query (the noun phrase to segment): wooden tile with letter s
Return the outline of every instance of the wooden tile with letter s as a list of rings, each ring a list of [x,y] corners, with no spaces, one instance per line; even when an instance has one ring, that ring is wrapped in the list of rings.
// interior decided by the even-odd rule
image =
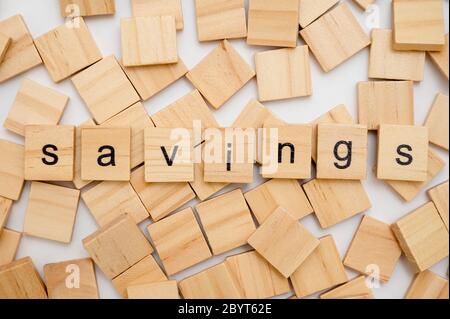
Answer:
[[[183,17],[182,4],[182,0],[131,0],[132,12],[134,17],[147,16],[172,16],[175,18],[177,30],[182,30],[184,26]]]
[[[338,287],[331,290],[321,295],[320,294],[320,299],[374,299],[373,291],[368,287],[365,276],[359,276]]]
[[[0,33],[0,64],[2,63],[8,49],[11,44],[12,40],[9,36],[3,35],[5,34]]]
[[[24,183],[24,167],[25,149],[23,145],[17,144],[6,140],[0,139],[0,152],[2,155],[0,158],[0,196],[13,200],[18,200],[21,194]]]
[[[8,219],[13,202],[11,199],[6,198],[2,196],[0,196],[0,236],[1,234],[3,229]]]
[[[439,93],[436,97],[425,122],[424,126],[428,128],[430,142],[448,151],[449,149],[449,96]]]
[[[172,280],[171,281],[167,281],[151,283],[140,285],[134,285],[127,288],[127,294],[129,299],[180,299],[177,282],[178,281]]]
[[[447,230],[449,230],[449,183],[448,181],[428,190],[428,194],[431,199],[435,205],[443,221],[446,226]]]
[[[87,0],[89,1],[81,0],[59,0],[60,6],[61,15],[64,17],[68,17],[89,16],[110,15],[114,15],[116,11],[115,0]]]
[[[428,53],[431,58],[431,59],[438,68],[441,73],[447,78],[448,81],[449,77],[449,34],[447,33],[445,37],[445,45],[443,50],[441,51],[429,51]]]
[[[20,243],[22,237],[22,233],[12,230],[5,228],[0,231],[0,266],[6,265],[14,260]]]
[[[408,290],[405,296],[405,299],[449,299],[449,281],[437,275],[430,271],[426,270],[417,274],[415,277]]]
[[[327,11],[340,1],[338,0],[299,0],[299,23],[302,29],[306,27],[318,18],[327,12]]]

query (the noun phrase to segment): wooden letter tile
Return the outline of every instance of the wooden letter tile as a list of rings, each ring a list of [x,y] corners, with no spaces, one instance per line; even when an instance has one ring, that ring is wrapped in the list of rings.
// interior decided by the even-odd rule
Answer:
[[[1,64],[12,41],[11,38],[1,33],[0,34],[0,64]]]
[[[131,0],[132,10],[133,16],[140,16],[144,17],[149,16],[172,16],[175,18],[177,30],[182,30],[184,25],[183,20],[182,3],[181,5],[182,0]]]
[[[439,93],[436,97],[426,120],[424,126],[428,128],[430,142],[447,150],[449,150],[449,97],[443,94]]]
[[[91,16],[104,15],[114,15],[116,10],[115,5],[115,0],[59,0],[60,4],[60,10],[63,17]]]
[[[375,299],[372,291],[367,285],[365,276],[361,276],[356,278],[349,281],[348,282],[321,295],[320,296],[321,299]]]
[[[81,178],[81,131],[83,126],[94,126],[96,125],[94,121],[92,120],[88,120],[76,127],[75,132],[75,152],[74,173],[74,177],[73,182],[75,186],[76,189],[81,189],[91,183],[92,182],[87,180],[83,181]]]
[[[428,193],[429,196],[435,205],[443,221],[446,226],[447,230],[449,230],[449,183],[448,181],[441,184],[429,190]]]
[[[369,7],[369,6],[373,4],[376,0],[353,0],[355,3],[359,5],[362,9],[366,11]]]
[[[5,265],[11,262],[15,259],[16,253],[22,236],[23,235],[19,232],[4,228],[0,233],[0,266]]]
[[[5,226],[9,216],[12,204],[13,203],[11,199],[6,198],[2,196],[0,196],[0,236],[1,234],[4,226]]]
[[[447,280],[437,275],[430,271],[426,270],[416,275],[413,281],[406,294],[405,299],[449,299],[449,284]]]
[[[24,166],[25,150],[23,145],[18,144],[1,139],[0,140],[0,154],[3,154],[0,158],[0,195],[9,199],[18,200],[21,194],[24,182]]]
[[[180,299],[177,282],[175,281],[166,281],[162,282],[158,282],[128,287],[127,294],[129,299]]]
[[[438,68],[447,79],[448,81],[449,77],[449,34],[447,33],[445,37],[445,46],[443,50],[441,51],[435,51],[431,52],[431,51],[428,52],[432,60],[436,65]]]
[[[194,265],[206,260],[212,256],[208,246],[191,208],[188,208],[184,210],[155,223],[148,226],[148,231],[160,258],[168,275],[173,275]]]
[[[73,229],[78,206],[80,191],[60,186],[37,182],[32,182],[23,230],[24,234],[37,237],[61,242],[66,244],[71,242]]]
[[[299,0],[299,23],[302,28],[305,28],[315,20],[321,16],[327,11],[340,1],[338,0]]]

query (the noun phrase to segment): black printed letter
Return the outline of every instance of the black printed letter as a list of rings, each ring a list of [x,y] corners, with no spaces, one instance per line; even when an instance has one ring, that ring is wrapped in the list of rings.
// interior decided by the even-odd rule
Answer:
[[[57,155],[53,153],[50,152],[49,149],[55,152],[56,151],[58,151],[58,147],[52,144],[46,144],[48,145],[44,145],[42,149],[42,153],[46,156],[50,157],[53,160],[48,160],[44,157],[42,158],[42,162],[47,165],[55,165],[57,164],[59,159]]]
[[[285,144],[279,143],[278,148],[278,163],[282,163],[282,155],[283,149],[284,147],[288,147],[290,150],[290,163],[293,164],[294,164],[295,160],[295,147],[293,144],[289,143],[283,143]]]
[[[166,148],[163,146],[161,146],[161,149],[163,153],[165,159],[169,167],[173,166],[174,160],[175,157],[178,150],[178,145],[175,145],[171,155],[169,159],[169,157],[167,153]]]
[[[101,153],[105,150],[109,150],[110,151],[108,154],[104,154],[98,157],[98,161],[97,159],[98,165],[99,165],[103,167],[110,166],[116,166],[115,161],[115,151],[114,147],[107,145],[103,145],[105,146],[101,146],[98,150],[99,153]],[[106,161],[103,160],[106,159],[109,158],[110,160],[106,162]]]
[[[334,150],[334,154],[335,158],[339,161],[346,161],[346,163],[345,164],[341,164],[336,162],[334,162],[334,166],[339,169],[346,169],[350,167],[352,159],[352,142],[350,141],[340,141],[335,144]],[[347,155],[343,157],[344,156],[340,156],[338,150],[341,145],[345,145],[347,148]]]
[[[400,158],[396,158],[396,161],[399,165],[406,166],[410,165],[413,161],[413,158],[411,154],[406,153],[401,149],[405,149],[410,152],[412,151],[412,147],[410,145],[402,144],[397,147],[397,154],[406,158],[407,159],[402,161]]]

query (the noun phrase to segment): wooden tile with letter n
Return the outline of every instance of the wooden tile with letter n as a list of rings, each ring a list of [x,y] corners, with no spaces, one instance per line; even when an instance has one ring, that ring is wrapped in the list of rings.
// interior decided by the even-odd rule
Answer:
[[[373,291],[368,287],[365,276],[360,276],[353,279],[344,284],[333,289],[321,295],[320,294],[320,299],[374,299]]]
[[[235,190],[218,196],[195,206],[208,241],[214,255],[219,255],[235,248],[245,245],[248,239],[256,229],[251,213],[240,189]]]
[[[302,298],[317,292],[334,287],[340,284],[347,282],[348,279],[334,240],[332,236],[327,236],[320,239],[319,246],[314,250],[291,276],[290,278],[294,288],[295,293],[298,298]]]
[[[296,47],[298,35],[299,0],[279,0],[275,1],[269,0],[250,0],[249,2],[247,43],[251,45],[276,46],[281,47]]]
[[[177,30],[182,30],[184,25],[183,20],[182,4],[182,0],[131,0],[132,10],[133,16],[139,17],[140,16],[172,16],[175,18]]]
[[[91,0],[87,1],[83,0],[59,0],[60,4],[60,9],[62,17],[70,17],[72,18],[80,16],[87,16],[110,15],[114,15],[116,11],[115,0]]]
[[[0,196],[0,234],[1,234],[4,227],[5,226],[8,219],[13,201],[10,199]]]
[[[11,44],[12,40],[9,36],[3,35],[5,34],[0,33],[0,64],[2,63],[8,49]]]
[[[449,96],[439,93],[436,97],[425,122],[424,126],[428,128],[430,142],[438,146],[443,148],[448,151],[449,149]]]
[[[427,127],[399,125],[380,125],[378,132],[378,149],[377,172],[377,178],[384,180],[424,181],[427,179],[428,157],[429,143],[428,131]]]
[[[447,33],[445,37],[445,46],[443,50],[441,51],[429,51],[428,53],[431,58],[431,59],[441,72],[447,79],[448,81],[449,77],[449,34]]]
[[[99,295],[96,276],[93,261],[89,258],[83,258],[85,259],[70,260],[62,262],[48,264],[44,265],[44,277],[47,286],[48,296],[51,299],[99,299]]]
[[[102,56],[83,18],[79,17],[68,23],[62,25],[35,39],[35,44],[50,75],[54,82],[59,82],[67,78],[100,60]]]
[[[151,283],[140,285],[134,285],[127,288],[127,294],[129,299],[180,299],[177,282],[178,281],[172,280],[171,281],[167,281]]]
[[[324,72],[328,72],[332,70],[366,47],[371,43],[370,39],[361,26],[346,3],[342,3],[322,16],[304,29],[299,32],[311,50],[321,66]]]
[[[82,127],[81,132],[81,176],[82,180],[94,181],[130,181],[130,156],[131,132],[130,128],[118,127]]]
[[[45,286],[30,257],[25,257],[0,267],[0,299],[47,299],[47,294]]]
[[[441,184],[429,190],[428,189],[428,194],[431,199],[435,205],[443,221],[446,226],[447,230],[449,230],[449,181]]]
[[[248,238],[248,243],[276,269],[286,278],[290,277],[295,271],[307,258],[316,248],[319,244],[319,240],[313,236],[310,232],[285,210],[280,207],[275,210],[257,230]]]
[[[305,28],[314,21],[325,13],[336,4],[340,1],[338,0],[299,0],[299,23],[301,28]]]
[[[211,52],[198,64],[188,72],[186,76],[205,98],[214,108],[218,109],[248,82],[255,76],[254,70],[243,59],[228,41],[226,40],[220,42],[218,47]]]
[[[27,125],[25,128],[25,180],[58,181],[72,181],[74,176],[75,131],[75,126],[39,125]]]
[[[11,262],[15,259],[16,254],[22,237],[22,233],[12,230],[5,228],[0,231],[0,267]]]
[[[449,299],[449,281],[437,275],[430,271],[426,270],[421,272],[416,275],[407,292],[404,299]]]
[[[112,279],[118,276],[153,252],[153,249],[133,219],[127,215],[122,215],[104,226],[100,229],[83,240],[83,246],[97,265],[108,278]]]
[[[18,200],[21,194],[24,183],[24,166],[25,150],[23,145],[17,144],[6,140],[0,139],[0,154],[3,154],[0,158],[0,196],[13,200]]]
[[[210,250],[192,210],[190,207],[184,210],[155,223],[151,224],[147,228],[156,250],[162,262],[167,274],[171,276],[179,272],[208,259],[212,256]]]

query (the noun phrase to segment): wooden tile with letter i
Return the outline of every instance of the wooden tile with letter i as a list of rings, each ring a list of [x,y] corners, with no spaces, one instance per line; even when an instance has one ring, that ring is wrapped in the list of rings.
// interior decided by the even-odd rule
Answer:
[[[13,202],[11,199],[6,198],[2,196],[0,196],[0,234],[1,234],[4,227],[5,226],[8,219]]]
[[[24,183],[24,166],[25,150],[23,145],[17,144],[6,140],[0,139],[0,154],[3,154],[0,158],[0,196],[13,200],[18,200],[21,194]]]
[[[174,16],[176,23],[176,30],[182,30],[184,25],[183,21],[182,0],[131,0],[132,12],[133,16],[137,17],[142,16],[142,17],[149,16]]]
[[[81,132],[81,176],[82,180],[95,181],[130,181],[130,158],[131,132],[130,128],[119,127],[115,128],[109,127],[82,127]]]
[[[12,230],[6,228],[0,231],[0,267],[11,262],[15,259],[16,254],[22,237],[22,233]]]
[[[116,11],[115,4],[115,0],[91,0],[87,1],[83,0],[59,0],[60,4],[60,9],[62,17],[70,17],[87,16],[110,15],[114,15]]]
[[[449,96],[439,93],[436,97],[425,122],[424,126],[428,128],[430,142],[447,150],[449,150]]]
[[[11,38],[1,33],[0,34],[0,64],[2,63],[8,49],[11,43]]]
[[[448,181],[441,184],[429,190],[428,193],[429,196],[435,205],[443,221],[446,226],[447,230],[449,230],[449,183]]]
[[[305,28],[314,21],[325,13],[336,4],[340,1],[338,0],[299,0],[299,23],[301,28]]]
[[[423,181],[427,180],[428,156],[428,141],[429,143],[428,131],[427,127],[398,125],[380,125],[378,132],[378,148],[377,179],[388,180]]]
[[[413,280],[405,296],[405,299],[449,299],[449,281],[439,276],[428,270],[422,272],[417,274]]]
[[[431,59],[438,68],[441,73],[447,78],[448,81],[449,77],[449,34],[447,33],[445,37],[445,46],[443,50],[441,51],[429,51],[428,53],[431,58]]]
[[[362,125],[328,124],[318,124],[318,131],[317,158],[317,179],[338,179],[361,180],[366,179],[367,175],[368,139],[368,135],[367,127]]]
[[[367,277],[361,276],[353,279],[344,284],[325,293],[320,295],[320,299],[374,299],[373,291],[369,288],[365,278]]]
[[[74,176],[75,130],[75,126],[29,125],[25,127],[25,180],[58,181],[72,181]]]
[[[178,281],[170,281],[158,282],[140,285],[134,285],[127,288],[128,299],[180,299],[177,282]]]

